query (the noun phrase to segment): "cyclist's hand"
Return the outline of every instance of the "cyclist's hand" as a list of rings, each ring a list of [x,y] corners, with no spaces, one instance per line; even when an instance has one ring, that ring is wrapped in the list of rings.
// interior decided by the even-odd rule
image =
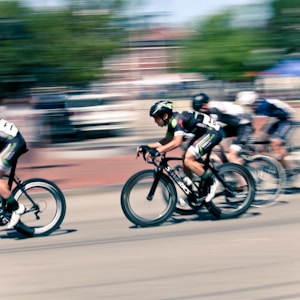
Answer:
[[[141,145],[137,147],[137,157],[141,154],[143,154],[144,159],[145,159],[145,155],[148,150],[149,148],[150,150],[150,147],[146,145]]]
[[[150,147],[146,145],[142,145],[137,147],[137,155],[138,157],[141,152],[143,155],[144,160],[148,162],[152,161],[154,158],[160,156],[160,152],[155,148],[150,148]]]
[[[152,158],[156,158],[154,157],[160,156],[160,154],[157,150],[156,148],[150,148],[147,150],[147,155],[148,153],[151,157]]]
[[[159,156],[160,156],[160,152],[156,150],[158,149],[155,148],[152,148],[148,149],[148,150],[145,156],[145,158],[146,162],[151,163],[153,163],[154,159]]]
[[[160,152],[155,148],[150,148],[147,150],[147,154],[148,152],[152,158],[154,158],[160,156]]]
[[[137,152],[141,153],[145,153],[151,148],[149,146],[145,145],[141,145],[137,147]]]

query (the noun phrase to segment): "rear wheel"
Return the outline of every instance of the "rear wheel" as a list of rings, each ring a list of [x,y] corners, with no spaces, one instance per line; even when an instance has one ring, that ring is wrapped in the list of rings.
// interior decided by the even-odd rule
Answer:
[[[24,205],[26,209],[24,214],[21,217],[21,221],[14,227],[17,231],[27,236],[43,236],[48,235],[59,228],[64,219],[66,211],[66,204],[64,196],[60,189],[53,182],[39,178],[34,178],[25,181],[22,183],[22,187],[17,186],[13,191],[14,198],[20,203]]]
[[[252,203],[254,199],[255,195],[255,182],[250,172],[243,166],[237,164],[231,163],[225,163],[218,167],[218,174],[221,176],[223,183],[221,182],[215,177],[214,178],[215,183],[214,186],[216,189],[215,195],[212,200],[204,202],[209,212],[218,218],[226,219],[229,218],[237,217],[244,213],[248,210]]]

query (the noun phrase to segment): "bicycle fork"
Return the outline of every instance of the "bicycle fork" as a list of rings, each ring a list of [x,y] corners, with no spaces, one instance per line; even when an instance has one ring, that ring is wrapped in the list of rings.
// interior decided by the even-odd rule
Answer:
[[[176,174],[172,168],[168,166],[165,166],[164,168],[166,171],[170,176],[176,183],[184,193],[188,196],[194,193],[190,190],[189,187],[187,187],[180,177]],[[163,172],[163,167],[162,167],[158,167],[155,172],[156,172],[156,174],[153,183],[149,192],[147,196],[147,200],[151,201],[153,198],[154,194]]]
[[[160,180],[163,170],[161,167],[157,167],[155,171],[155,175],[153,183],[149,192],[146,198],[148,199],[146,200],[152,201],[153,199],[154,194],[157,187],[158,183]]]

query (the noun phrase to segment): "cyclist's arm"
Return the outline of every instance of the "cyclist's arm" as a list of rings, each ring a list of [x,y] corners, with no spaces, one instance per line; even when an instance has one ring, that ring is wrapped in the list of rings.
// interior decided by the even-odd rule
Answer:
[[[164,145],[157,147],[157,149],[160,153],[167,152],[173,150],[177,148],[182,144],[183,136],[184,135],[175,135],[171,141]]]
[[[159,141],[154,143],[149,144],[148,146],[151,148],[157,148],[162,146],[170,142],[171,140],[172,142],[173,137],[169,136],[166,136],[166,137]]]

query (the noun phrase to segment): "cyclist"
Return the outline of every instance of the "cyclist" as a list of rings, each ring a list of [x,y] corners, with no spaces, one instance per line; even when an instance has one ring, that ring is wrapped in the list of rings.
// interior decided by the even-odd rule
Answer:
[[[157,142],[152,143],[146,146],[144,145],[140,146],[138,150],[141,152],[147,150],[146,158],[158,156],[161,153],[168,152],[177,148],[183,144],[185,135],[192,133],[194,137],[189,142],[185,150],[183,158],[184,172],[190,177],[192,176],[192,172],[202,178],[201,192],[206,196],[206,201],[210,201],[214,196],[218,185],[217,180],[215,183],[210,175],[206,173],[201,163],[197,160],[207,153],[222,140],[222,136],[219,125],[214,122],[208,115],[196,112],[187,112],[189,111],[177,112],[173,111],[173,103],[167,100],[162,100],[155,103],[151,106],[149,114],[153,117],[156,124],[161,127],[167,126],[166,134],[164,138]]]
[[[15,125],[3,119],[0,119],[0,196],[2,197],[0,205],[0,225],[2,226],[7,224],[8,228],[13,228],[18,222],[20,218],[21,214],[24,214],[25,208],[23,204],[17,202],[13,197],[9,189],[6,181],[1,179],[6,172],[12,165],[19,155],[19,153],[22,149],[26,148],[26,143],[23,137]],[[2,199],[6,200],[7,207],[7,211],[11,213],[11,217],[9,217],[4,211]]]
[[[273,153],[276,159],[280,161],[284,166],[285,164],[284,158],[287,156],[287,151],[284,144],[288,134],[293,126],[293,120],[295,113],[293,109],[286,103],[278,99],[274,99],[260,98],[255,91],[242,91],[237,94],[236,99],[237,102],[250,108],[250,110],[254,115],[256,119],[256,134],[259,136],[265,136],[269,137],[271,150]]]
[[[247,113],[241,106],[231,102],[210,101],[210,99],[208,95],[204,93],[200,93],[192,96],[192,106],[195,111],[201,112],[210,115],[214,120],[222,125],[223,132],[224,138],[235,138],[229,147],[227,155],[227,159],[231,162],[235,163],[242,164],[242,161],[239,157],[239,153],[249,138],[253,131],[252,126],[252,118],[251,114]]]

